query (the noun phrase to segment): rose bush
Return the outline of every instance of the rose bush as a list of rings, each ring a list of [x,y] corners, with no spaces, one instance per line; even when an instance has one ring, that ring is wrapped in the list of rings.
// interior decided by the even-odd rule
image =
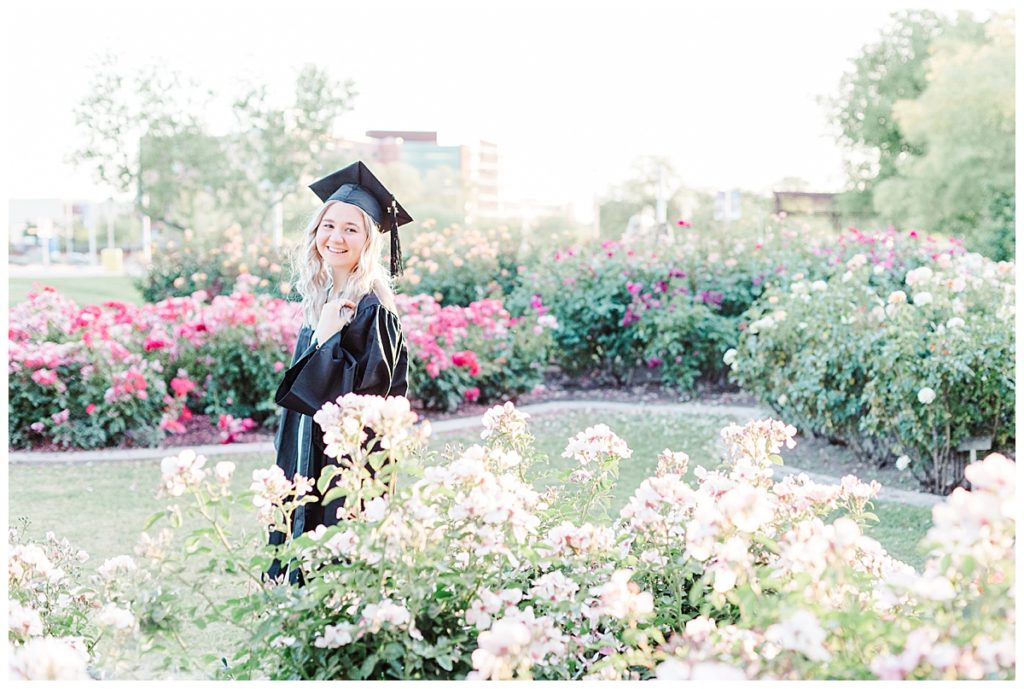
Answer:
[[[281,411],[272,398],[290,359],[301,317],[299,304],[253,292],[257,279],[245,273],[237,279],[233,293],[210,298],[204,291],[138,307],[115,301],[82,307],[47,286],[11,310],[9,364],[11,400],[9,423],[11,447],[26,448],[45,438],[66,447],[92,448],[109,446],[125,440],[132,445],[156,445],[166,434],[183,432],[194,411],[213,417],[225,443],[239,433],[264,423],[272,431]],[[542,383],[553,331],[559,324],[540,307],[525,316],[512,317],[499,300],[485,299],[463,307],[443,307],[426,294],[411,298],[399,294],[398,305],[410,351],[410,393],[430,408],[454,409],[461,401],[492,400],[513,397]]]
[[[512,398],[539,385],[543,380],[551,345],[551,332],[558,329],[558,322],[541,307],[521,317],[512,317],[499,299],[485,299],[473,302],[467,306],[443,306],[431,296],[421,294],[414,297],[399,295],[397,301],[410,351],[410,357],[417,367],[414,375],[410,375],[412,397],[421,401],[426,408],[454,409],[463,401],[489,401]]]
[[[515,277],[516,252],[512,234],[506,226],[489,231],[452,225],[437,229],[433,220],[427,220],[407,239],[403,238],[404,272],[398,281],[405,293],[429,295],[445,306],[467,306],[476,301],[491,298],[500,298],[508,289]]]
[[[175,634],[166,617],[171,597],[161,593],[162,583],[150,580],[147,573],[136,567],[134,559],[128,556],[117,556],[102,563],[93,575],[86,577],[82,566],[89,558],[89,554],[49,531],[43,543],[30,542],[24,534],[27,523],[9,531],[8,580],[9,612],[8,654],[10,679],[35,680],[81,680],[110,678],[137,666],[140,651],[158,649],[142,642],[158,631]],[[141,552],[151,554],[153,541],[144,534]]]
[[[80,307],[48,286],[11,309],[9,333],[10,444],[14,447],[25,448],[44,437],[66,447],[90,448],[108,446],[126,439],[132,445],[154,445],[166,434],[183,430],[182,424],[195,410],[216,417],[251,418],[258,422],[278,418],[272,395],[294,342],[297,305],[248,291],[253,279],[243,275],[231,296],[208,297],[203,291],[137,307],[118,301]]]
[[[748,322],[735,352],[728,353],[734,379],[800,428],[851,443],[862,454],[884,465],[903,457],[903,463],[930,490],[947,493],[962,480],[965,453],[957,453],[957,446],[969,437],[990,436],[994,448],[1013,447],[1013,330],[1014,298],[1013,263],[995,263],[976,254],[939,255],[936,260],[906,272],[900,289],[892,289],[891,274],[857,254],[849,259],[843,271],[826,280],[799,280],[786,290],[773,289],[747,313]]]
[[[594,427],[570,439],[565,452],[591,473],[540,494],[520,478],[522,465],[537,462],[525,416],[509,403],[487,413],[480,444],[447,450],[440,458],[420,452],[430,426],[417,423],[405,400],[349,396],[319,411],[315,419],[336,453],[351,452],[353,462],[320,479],[325,501],[345,495],[344,519],[270,549],[262,536],[231,533],[221,513],[226,500],[254,504],[260,524],[287,532],[295,505],[311,500],[309,478],[285,479],[278,468],[255,471],[250,491],[235,496],[228,487],[229,467],[210,472],[203,458],[187,452],[163,460],[161,486],[171,502],[164,514],[200,518],[207,524],[185,537],[186,548],[169,548],[139,566],[157,582],[170,575],[203,597],[191,610],[170,612],[203,625],[217,621],[236,625],[245,637],[224,661],[186,648],[173,654],[213,675],[238,679],[503,678],[567,679],[580,678],[1013,678],[1015,491],[1013,462],[995,454],[967,468],[973,491],[958,490],[934,510],[935,526],[923,543],[930,555],[922,573],[891,558],[866,532],[877,487],[848,476],[837,486],[815,484],[802,474],[775,481],[772,467],[794,442],[795,428],[770,419],[722,429],[727,455],[717,470],[697,468],[689,479],[686,453],[666,449],[657,467],[610,524],[579,519],[630,452],[610,429]],[[264,580],[259,574],[274,557],[303,572],[304,587]],[[210,596],[210,576],[231,575],[248,582],[238,596]],[[364,470],[390,464],[420,477],[398,488]],[[381,451],[367,455],[361,446],[364,423],[386,441]],[[166,638],[164,629],[137,633],[152,641]]]
[[[521,268],[518,285],[505,301],[511,313],[525,313],[534,299],[542,301],[560,323],[552,362],[571,375],[597,372],[619,385],[651,370],[661,382],[683,391],[693,389],[698,381],[721,382],[727,374],[720,357],[738,341],[746,312],[768,288],[787,289],[791,281],[828,279],[853,255],[861,253],[870,265],[879,267],[878,281],[896,285],[907,271],[934,260],[937,256],[964,253],[958,241],[890,229],[868,233],[851,228],[839,235],[808,235],[784,224],[768,226],[759,238],[711,238],[687,225],[681,227],[653,253],[649,244],[608,240],[566,247]]]
[[[240,276],[245,275],[251,278],[251,290],[256,294],[285,297],[294,294],[282,266],[287,264],[286,248],[274,246],[267,236],[243,237],[241,228],[236,225],[216,234],[217,242],[196,240],[193,230],[185,230],[183,241],[169,240],[154,248],[152,260],[143,276],[136,280],[136,285],[146,302],[155,303],[173,297],[189,297],[197,291],[203,291],[212,297],[230,294]]]

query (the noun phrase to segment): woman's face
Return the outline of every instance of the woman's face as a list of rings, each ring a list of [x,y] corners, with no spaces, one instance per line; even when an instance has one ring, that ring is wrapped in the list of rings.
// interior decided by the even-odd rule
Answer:
[[[316,231],[316,247],[326,266],[332,269],[339,269],[350,273],[354,270],[368,238],[362,211],[354,205],[339,202],[331,205],[325,212]]]

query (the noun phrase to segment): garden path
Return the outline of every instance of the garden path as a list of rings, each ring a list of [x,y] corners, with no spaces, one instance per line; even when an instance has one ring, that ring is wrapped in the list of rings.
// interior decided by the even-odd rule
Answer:
[[[540,415],[578,409],[603,409],[634,412],[642,409],[653,412],[733,417],[738,423],[771,416],[770,412],[756,406],[736,405],[711,405],[694,402],[666,404],[640,404],[624,402],[579,400],[562,400],[520,406],[516,409],[531,415]],[[49,452],[9,452],[9,463],[31,464],[130,461],[144,459],[162,459],[169,451],[176,452],[180,448],[137,448],[85,451]],[[274,451],[273,442],[204,445],[192,447],[197,453],[209,457]],[[929,507],[942,501],[942,496],[882,486],[878,496],[879,500],[895,502],[922,507]],[[482,415],[475,415],[431,421],[432,433],[448,433],[480,428]],[[824,484],[837,485],[841,478],[780,465],[774,470],[782,476],[804,473],[813,481]]]

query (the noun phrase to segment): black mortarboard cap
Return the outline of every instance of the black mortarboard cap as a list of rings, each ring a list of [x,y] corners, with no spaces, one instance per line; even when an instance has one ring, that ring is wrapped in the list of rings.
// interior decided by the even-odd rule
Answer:
[[[400,275],[403,269],[398,231],[398,227],[413,220],[392,194],[370,171],[362,161],[358,161],[312,183],[309,187],[324,203],[334,200],[354,205],[365,211],[380,227],[382,232],[391,232],[391,276]]]

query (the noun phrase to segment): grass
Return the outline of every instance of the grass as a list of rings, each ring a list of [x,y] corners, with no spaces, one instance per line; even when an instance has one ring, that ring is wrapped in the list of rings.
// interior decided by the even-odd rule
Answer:
[[[142,305],[145,301],[133,284],[133,278],[126,276],[113,275],[100,277],[60,277],[38,278],[9,278],[9,307],[26,300],[29,292],[39,289],[36,285],[45,285],[54,287],[61,293],[68,296],[81,306],[94,304],[98,305],[107,300],[113,299],[136,305]]]
[[[91,554],[82,571],[90,575],[105,559],[122,554],[131,554],[148,516],[162,509],[162,502],[154,498],[159,478],[159,459],[127,462],[42,465],[9,465],[9,517],[12,527],[20,516],[30,519],[27,538],[42,540],[48,530]],[[569,437],[589,426],[603,422],[626,441],[634,455],[621,463],[619,482],[613,495],[612,512],[617,512],[644,478],[654,472],[657,454],[665,448],[689,453],[691,470],[696,465],[712,468],[719,463],[720,449],[718,431],[731,420],[727,418],[680,415],[662,412],[644,415],[603,410],[575,410],[530,418],[530,429],[536,439],[535,447],[557,468],[568,468],[570,460],[560,457]],[[892,555],[920,569],[924,559],[915,547],[930,526],[930,509],[892,503],[878,503],[875,508],[881,522],[869,531]],[[190,641],[205,652],[228,654],[238,631],[215,625],[191,633]],[[236,466],[232,489],[239,491],[246,490],[253,469],[272,465],[275,455],[266,452],[229,456]],[[441,434],[433,437],[428,448],[439,453],[449,444],[465,446],[479,441],[479,428],[469,431]],[[260,529],[247,508],[238,507],[230,518],[236,534]],[[210,458],[211,467],[220,458]]]

